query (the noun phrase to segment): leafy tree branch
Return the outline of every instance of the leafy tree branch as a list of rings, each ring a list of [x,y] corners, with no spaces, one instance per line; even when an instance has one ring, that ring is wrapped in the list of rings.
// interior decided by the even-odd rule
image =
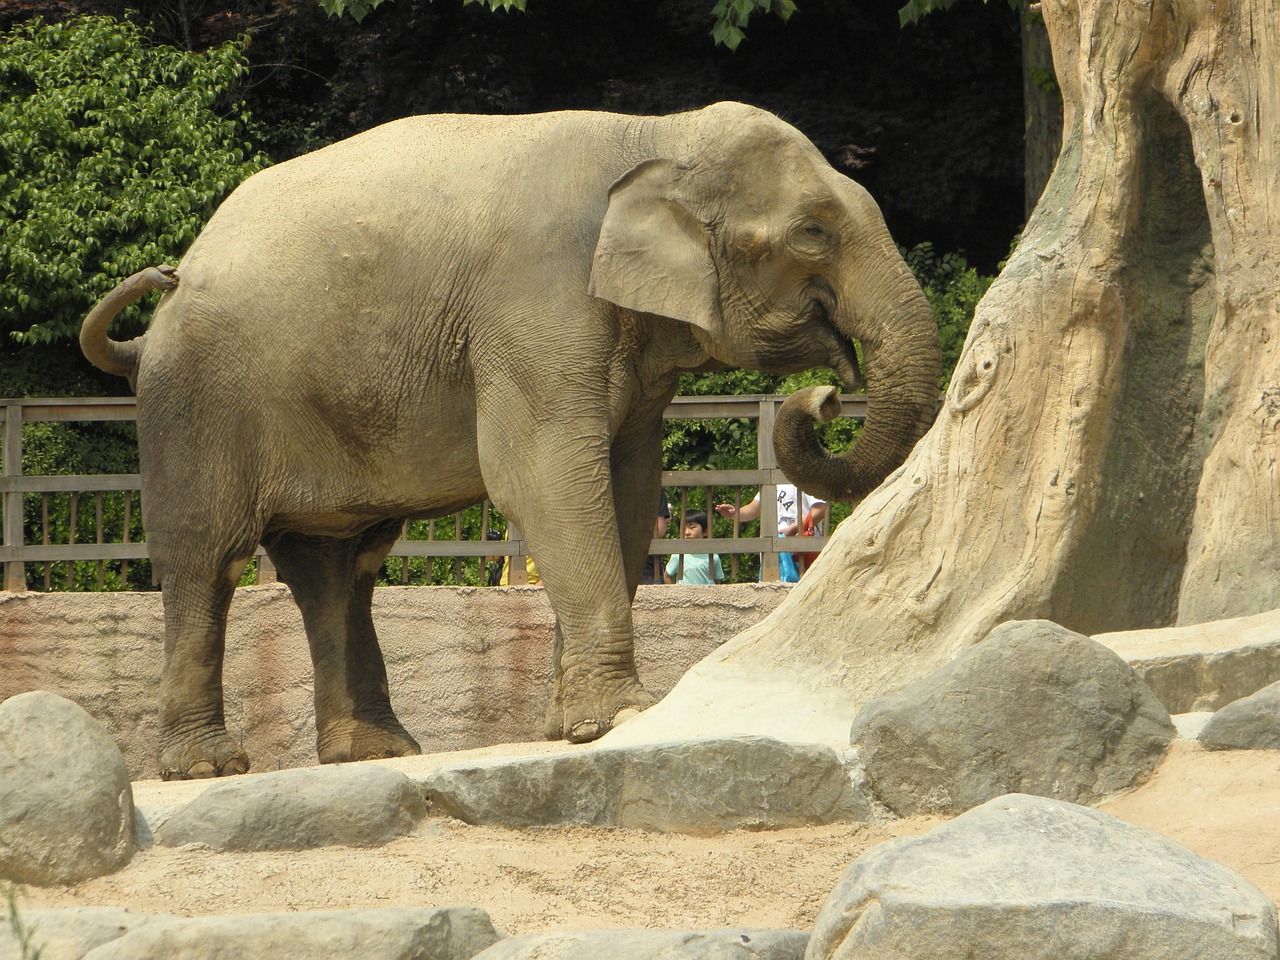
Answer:
[[[714,19],[711,35],[715,43],[735,50],[745,37],[745,29],[751,17],[757,13],[775,15],[785,22],[797,9],[794,0],[717,0],[711,12]],[[359,23],[373,10],[388,0],[318,0],[326,12],[335,17],[347,15]],[[525,10],[527,0],[462,0],[463,5],[480,4],[494,11]]]
[[[120,280],[145,266],[177,260],[226,194],[268,161],[249,152],[242,137],[246,115],[234,96],[247,72],[243,42],[230,42],[197,55],[152,42],[136,25],[102,16],[51,24],[33,20],[0,37],[0,152],[6,159],[0,179],[0,329],[25,345],[74,340],[83,315]],[[133,306],[121,326],[139,328],[141,311]]]

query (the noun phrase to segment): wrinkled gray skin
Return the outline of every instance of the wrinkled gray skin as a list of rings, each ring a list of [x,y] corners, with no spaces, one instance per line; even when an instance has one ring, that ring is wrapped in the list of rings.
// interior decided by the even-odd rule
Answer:
[[[855,383],[854,339],[862,343],[871,402],[864,438],[846,459],[821,458],[827,481],[810,483],[812,464],[782,459],[783,471],[817,495],[833,498],[874,485],[905,456],[932,418],[938,391],[938,346],[933,316],[866,191],[831,168],[803,135],[768,113],[738,104],[718,104],[693,113],[653,118],[574,112],[519,117],[429,116],[400,120],[254,175],[228,198],[186,255],[144,338],[123,344],[107,339],[106,326],[125,304],[173,280],[156,270],[132,277],[87,317],[80,339],[90,360],[135,382],[148,545],[163,586],[166,638],[160,710],[162,776],[195,777],[245,772],[250,761],[225,729],[221,680],[226,614],[238,576],[260,541],[301,606],[313,658],[319,759],[334,762],[418,753],[393,713],[370,610],[375,575],[404,519],[448,515],[487,496],[524,531],[559,623],[547,735],[587,742],[653,701],[634,670],[631,605],[647,550],[659,485],[661,417],[682,371],[723,363],[782,374],[825,364]]]

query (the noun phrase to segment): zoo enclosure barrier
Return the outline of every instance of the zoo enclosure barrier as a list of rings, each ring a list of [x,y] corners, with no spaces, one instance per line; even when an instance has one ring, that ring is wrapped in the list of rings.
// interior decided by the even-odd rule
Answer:
[[[77,563],[95,566],[99,589],[104,585],[104,565],[120,563],[120,582],[126,590],[129,562],[149,559],[145,539],[130,539],[130,528],[139,509],[141,484],[139,474],[57,475],[23,473],[23,424],[134,421],[136,413],[135,397],[112,398],[0,399],[0,562],[4,569],[3,590],[17,592],[28,590],[29,572],[37,588],[58,589],[51,574],[52,564],[66,564],[65,583],[71,585]],[[758,454],[757,469],[662,471],[662,488],[680,490],[680,502],[673,505],[673,518],[683,515],[690,489],[703,488],[709,513],[715,487],[737,487],[736,503],[743,504],[742,487],[759,486],[761,493],[760,535],[740,536],[740,521],[733,521],[733,536],[687,541],[677,538],[653,539],[649,552],[654,555],[709,554],[731,557],[736,570],[737,555],[760,554],[762,581],[779,580],[779,553],[792,551],[796,542],[776,536],[776,484],[787,482],[776,463],[771,434],[777,410],[786,397],[779,395],[676,397],[663,414],[669,420],[749,419],[755,422]],[[513,584],[525,583],[525,544],[513,523],[506,541],[485,540],[491,504],[484,502],[480,539],[463,539],[461,513],[455,516],[455,539],[439,539],[435,534],[436,523],[428,524],[427,539],[408,539],[408,523],[388,556],[388,570],[399,558],[403,581],[407,582],[410,557],[451,557],[459,568],[463,558],[507,557]],[[66,542],[51,542],[49,497],[68,494],[71,509]],[[114,542],[104,541],[104,495],[118,494],[123,508],[122,536]],[[27,542],[23,513],[27,498],[40,498],[38,542]],[[77,518],[85,503],[93,505],[95,536],[91,542],[77,541]],[[866,396],[841,394],[843,416],[863,419],[866,413]],[[275,581],[275,571],[261,546],[256,553],[258,583]],[[828,535],[804,538],[804,552],[818,552],[828,543]]]

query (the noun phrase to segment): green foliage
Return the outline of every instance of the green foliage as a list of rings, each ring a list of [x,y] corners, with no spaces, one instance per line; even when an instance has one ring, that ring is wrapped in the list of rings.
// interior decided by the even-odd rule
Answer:
[[[1035,87],[1046,93],[1053,94],[1060,94],[1060,88],[1055,73],[1051,70],[1038,67],[1031,67],[1028,71],[1029,78]]]
[[[410,584],[419,585],[433,585],[481,586],[485,584],[486,566],[483,558],[417,557],[390,557],[383,565],[376,583],[381,586]],[[431,520],[412,521],[408,523],[404,539],[415,541],[435,540],[444,541],[482,541],[486,539],[484,504],[476,504],[455,515]],[[501,534],[507,530],[507,520],[489,504],[487,517],[489,529]]]
[[[752,15],[758,12],[772,14],[786,22],[797,9],[793,0],[717,0],[712,10],[712,15],[716,18],[711,34],[716,44],[725,46],[735,51],[745,37],[744,31]]]
[[[717,0],[711,12],[715,19],[711,34],[716,44],[735,50],[745,38],[745,29],[752,15],[756,13],[772,14],[786,22],[797,9],[794,0]],[[319,0],[321,6],[332,17],[347,15],[359,23],[373,10],[388,0]],[[480,4],[494,11],[525,10],[527,0],[463,0],[463,5]]]
[[[901,252],[926,294],[938,322],[942,359],[942,390],[947,388],[964,344],[977,305],[995,278],[982,276],[958,253],[937,254],[931,243],[926,242]]]
[[[243,44],[235,41],[196,55],[152,43],[136,25],[104,16],[52,24],[34,21],[15,28],[0,39],[0,247],[0,322],[10,336],[29,345],[74,339],[81,319],[119,280],[146,266],[177,260],[222,199],[243,179],[266,164],[265,157],[249,155],[241,137],[243,117],[229,99],[247,73]],[[122,315],[122,323],[138,331],[141,311],[136,305]]]
[[[371,11],[389,0],[319,0],[322,7],[331,17],[339,17],[345,14],[351,17],[359,24]],[[463,0],[463,5],[479,4],[487,7],[493,11],[526,10],[526,0]]]
[[[932,12],[949,10],[957,0],[909,0],[906,4],[899,9],[899,16],[900,26],[905,27],[919,22],[923,17]]]
[[[925,16],[930,13],[949,10],[957,0],[909,0],[906,4],[899,9],[899,20],[902,27],[917,23]],[[1008,0],[1009,6],[1013,9],[1017,9],[1032,0]],[[989,0],[983,0],[984,5]]]

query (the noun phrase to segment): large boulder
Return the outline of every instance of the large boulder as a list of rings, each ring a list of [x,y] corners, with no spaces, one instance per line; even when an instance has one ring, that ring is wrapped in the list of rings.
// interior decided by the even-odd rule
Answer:
[[[708,834],[740,828],[781,828],[872,818],[871,808],[861,788],[860,771],[846,765],[845,758],[827,746],[786,744],[769,738],[745,737],[700,741],[682,741],[617,748],[584,748],[552,755],[461,762],[433,770],[421,779],[424,795],[444,813],[473,824],[516,826],[554,825],[611,826],[665,832]]]
[[[476,907],[311,911],[153,920],[86,954],[83,960],[223,960],[234,957],[238,960],[328,960],[359,957],[363,960],[470,960],[501,938],[486,912]]]
[[[23,884],[52,885],[73,883],[114,872],[130,861],[134,846],[134,807],[131,787],[121,752],[104,726],[73,702],[48,692],[36,691],[14,696],[0,703],[0,876]]]
[[[1265,687],[1252,695],[1229,704],[1213,715],[1201,730],[1199,740],[1202,745],[1211,750],[1236,749],[1280,749],[1280,681]]]
[[[891,841],[869,850],[843,875],[819,912],[805,960],[885,960],[889,958],[1059,960],[1079,957],[1100,960],[1277,960],[1277,907],[1246,879],[1147,829],[1123,822],[1098,811],[1045,798],[1011,795],[990,802],[922,836]]]
[[[154,832],[158,844],[173,846],[197,842],[219,850],[259,851],[308,849],[329,845],[364,847],[381,845],[411,832],[426,814],[426,804],[417,785],[402,773],[373,763],[286,770],[234,778],[207,788],[194,799],[177,809]]]
[[[501,941],[477,956],[475,960],[635,960],[802,960],[809,934],[797,931],[736,929],[700,931],[623,930],[617,931],[565,932],[524,935]]]
[[[1087,804],[1141,782],[1158,766],[1176,732],[1165,708],[1122,659],[1101,644],[1045,620],[1004,623],[948,664],[896,693],[867,703],[852,723],[851,742],[859,749],[872,794],[896,814],[958,813],[1006,793],[1027,793]]]

